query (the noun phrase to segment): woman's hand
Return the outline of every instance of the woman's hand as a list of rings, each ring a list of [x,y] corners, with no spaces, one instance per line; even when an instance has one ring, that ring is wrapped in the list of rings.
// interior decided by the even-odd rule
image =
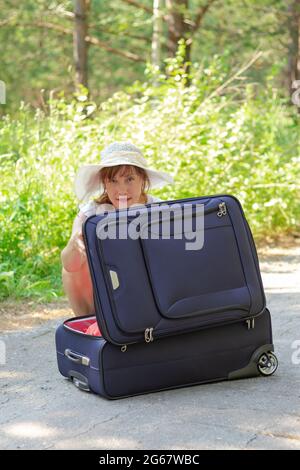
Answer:
[[[87,257],[84,242],[83,240],[82,227],[83,224],[86,219],[85,215],[79,213],[76,217],[73,223],[72,234],[66,246],[61,253],[61,259],[64,269],[69,272],[78,272],[87,261]]]
[[[83,235],[81,230],[77,230],[71,237],[69,243],[72,248],[72,250],[78,251],[82,256],[86,256],[86,251],[83,239]]]
[[[69,241],[66,247],[62,250],[61,257],[62,263],[65,270],[69,272],[78,272],[81,268],[83,264],[87,261],[87,257],[84,243],[83,238],[82,231],[79,229],[74,232]]]

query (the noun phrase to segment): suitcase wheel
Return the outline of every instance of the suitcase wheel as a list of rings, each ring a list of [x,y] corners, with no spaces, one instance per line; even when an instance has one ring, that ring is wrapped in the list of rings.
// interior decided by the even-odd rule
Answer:
[[[274,374],[277,369],[278,365],[278,360],[276,356],[273,352],[269,351],[270,352],[264,353],[259,357],[257,365],[259,371],[261,375],[265,376],[269,376],[273,374]]]

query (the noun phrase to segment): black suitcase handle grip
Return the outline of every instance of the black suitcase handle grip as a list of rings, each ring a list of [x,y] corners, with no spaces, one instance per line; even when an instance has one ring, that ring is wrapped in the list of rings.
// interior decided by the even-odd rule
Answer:
[[[88,357],[84,356],[81,355],[74,352],[69,349],[66,349],[64,353],[66,357],[75,363],[87,366],[89,366],[90,360]]]

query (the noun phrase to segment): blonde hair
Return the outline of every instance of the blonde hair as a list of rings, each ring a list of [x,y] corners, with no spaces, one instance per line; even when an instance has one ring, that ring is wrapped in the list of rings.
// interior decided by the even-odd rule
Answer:
[[[147,172],[143,169],[134,165],[126,165],[116,165],[115,166],[102,168],[99,173],[101,183],[104,187],[106,179],[110,181],[120,172],[120,176],[126,176],[136,174],[142,178],[142,185],[141,196],[143,200],[142,203],[147,203],[147,192],[150,188],[150,181]],[[101,204],[107,203],[112,204],[106,191],[104,190],[101,195],[94,199],[94,203]]]

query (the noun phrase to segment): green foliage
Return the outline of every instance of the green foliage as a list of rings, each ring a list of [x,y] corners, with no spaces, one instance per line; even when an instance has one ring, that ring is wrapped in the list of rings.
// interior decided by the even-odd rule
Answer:
[[[64,90],[69,99],[74,89],[73,28],[72,13],[74,9],[74,2],[70,0],[28,0],[20,5],[20,1],[1,1],[0,14],[0,30],[1,56],[0,79],[7,84],[7,102],[5,106],[0,107],[0,116],[3,108],[8,112],[15,112],[22,99],[36,107],[42,107],[50,92]],[[285,79],[287,62],[291,48],[291,34],[288,14],[291,1],[277,0],[228,0],[224,2],[213,2],[190,0],[188,9],[185,13],[186,24],[193,24],[201,7],[211,2],[193,39],[191,61],[195,63],[205,58],[209,65],[214,54],[225,57],[228,65],[244,62],[257,49],[264,51],[263,58],[251,68],[249,80],[264,83],[270,73],[275,72],[279,88]],[[134,5],[120,0],[92,0],[90,4],[89,27],[89,35],[107,46],[101,47],[91,44],[89,48],[89,86],[92,98],[98,103],[103,101],[115,91],[122,89],[136,79],[142,80],[146,62],[150,60],[153,25],[151,10],[154,0],[143,0],[140,4],[148,7],[148,11]],[[161,38],[163,59],[168,56],[168,47],[167,24],[164,20]],[[123,56],[120,52],[134,53],[146,61],[136,62]],[[168,13],[165,2],[161,2],[164,15]]]
[[[230,72],[223,57],[215,56],[209,65],[204,62],[194,64],[190,75],[191,87],[185,87],[186,73],[181,59],[182,43],[177,58],[165,61],[165,72],[148,66],[145,71],[145,82],[136,81],[129,87],[116,93],[98,107],[88,99],[85,88],[70,100],[62,94],[46,103],[45,111],[34,111],[23,102],[16,117],[4,116],[0,122],[0,178],[1,182],[0,201],[1,205],[0,220],[0,296],[31,297],[47,300],[62,294],[60,275],[60,253],[69,238],[73,219],[77,211],[77,205],[73,191],[73,181],[77,168],[83,163],[98,162],[101,149],[114,140],[131,140],[143,149],[149,164],[174,174],[176,184],[151,193],[166,199],[170,199],[226,193],[238,196],[254,234],[261,237],[283,231],[299,230],[300,204],[299,182],[300,178],[300,156],[299,127],[297,109],[288,105],[273,86],[271,80],[265,88],[250,84],[244,85],[239,81],[223,86],[234,71]]]

